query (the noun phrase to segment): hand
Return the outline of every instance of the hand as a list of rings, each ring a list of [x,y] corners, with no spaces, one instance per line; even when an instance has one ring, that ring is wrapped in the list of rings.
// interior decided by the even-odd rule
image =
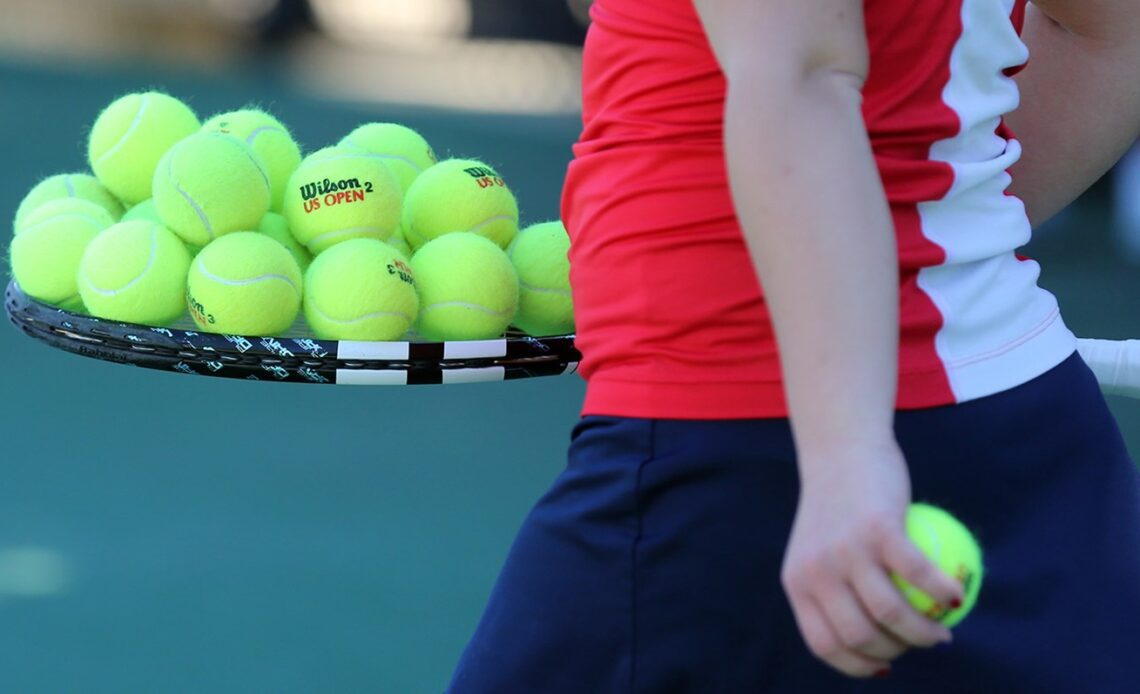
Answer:
[[[860,442],[829,453],[800,454],[801,495],[783,566],[782,581],[801,632],[811,652],[846,675],[861,677],[888,673],[890,662],[912,647],[928,647],[951,639],[949,630],[911,607],[891,579],[892,571],[945,605],[953,605],[964,597],[960,584],[936,568],[906,536],[905,516],[910,500],[910,483],[905,461],[893,440],[875,443]]]

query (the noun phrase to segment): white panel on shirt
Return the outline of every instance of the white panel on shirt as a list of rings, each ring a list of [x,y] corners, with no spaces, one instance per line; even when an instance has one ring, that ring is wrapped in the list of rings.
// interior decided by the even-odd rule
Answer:
[[[1075,349],[1075,338],[1061,320],[1054,296],[1036,285],[1040,269],[1036,262],[1017,260],[1013,252],[1030,240],[1030,226],[1021,200],[1004,194],[1011,178],[1005,171],[1019,159],[1022,147],[995,134],[1002,115],[1019,105],[1017,85],[1002,71],[1026,62],[1028,51],[1009,19],[1015,0],[964,0],[962,8],[963,34],[952,51],[950,80],[942,92],[943,101],[960,116],[961,130],[956,136],[933,144],[930,159],[951,164],[955,174],[954,185],[943,199],[918,205],[924,235],[946,250],[946,264],[921,270],[917,282],[942,312],[944,324],[935,341],[957,401],[964,401],[1006,390],[1036,377],[1066,359]]]

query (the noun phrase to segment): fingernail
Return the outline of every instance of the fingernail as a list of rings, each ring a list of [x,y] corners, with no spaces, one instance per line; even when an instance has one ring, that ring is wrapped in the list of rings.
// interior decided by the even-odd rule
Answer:
[[[874,673],[873,677],[876,679],[884,679],[890,676],[891,672],[890,668],[884,668]]]
[[[949,605],[951,609],[957,609],[962,606],[962,602],[959,598],[955,598],[950,601]]]

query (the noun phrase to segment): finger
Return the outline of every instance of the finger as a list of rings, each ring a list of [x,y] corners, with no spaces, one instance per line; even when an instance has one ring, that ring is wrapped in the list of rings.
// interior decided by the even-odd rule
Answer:
[[[909,583],[929,596],[941,607],[950,608],[960,605],[964,596],[963,587],[959,582],[942,571],[935,565],[904,535],[885,543],[883,560],[887,568]]]
[[[809,599],[793,600],[793,609],[798,626],[810,651],[816,656],[832,667],[847,675],[855,677],[868,677],[889,669],[889,661],[868,657],[848,648],[842,641],[814,600]]]
[[[869,570],[857,573],[854,578],[854,586],[861,605],[877,624],[906,646],[928,647],[951,640],[950,630],[915,610],[906,600],[896,585],[880,567],[874,567]]]
[[[908,646],[879,624],[863,606],[853,586],[845,585],[843,590],[828,596],[826,602],[820,605],[822,612],[844,646],[865,657],[881,661],[891,661],[907,650]]]

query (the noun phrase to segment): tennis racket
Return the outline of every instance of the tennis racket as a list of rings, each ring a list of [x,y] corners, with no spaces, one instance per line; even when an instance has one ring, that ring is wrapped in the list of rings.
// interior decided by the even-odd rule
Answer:
[[[335,341],[304,337],[251,337],[202,332],[192,329],[154,327],[110,321],[68,312],[31,299],[12,281],[5,291],[5,309],[11,321],[28,336],[65,351],[97,359],[180,373],[217,377],[318,384],[385,385],[447,384],[498,381],[575,373],[581,356],[574,345],[574,335],[537,337],[512,332],[499,339],[471,341],[429,342],[401,341],[381,342]]]

